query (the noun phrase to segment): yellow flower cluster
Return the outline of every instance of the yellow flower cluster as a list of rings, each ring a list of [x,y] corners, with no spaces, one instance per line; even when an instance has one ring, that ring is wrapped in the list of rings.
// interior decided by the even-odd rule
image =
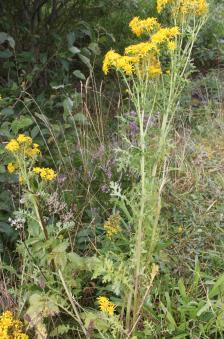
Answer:
[[[22,322],[19,320],[14,320],[13,317],[12,313],[13,312],[7,311],[0,315],[0,338],[3,339],[28,339],[28,335],[22,332]]]
[[[99,307],[101,311],[106,313],[110,316],[113,316],[114,314],[115,306],[107,297],[101,296],[97,298],[97,299],[99,306]]]
[[[133,45],[131,45],[126,48],[125,49],[125,54],[128,55],[133,55],[137,57],[138,59],[146,57],[149,53],[150,52],[154,51],[158,51],[159,50],[155,47],[157,46],[151,42],[143,42]]]
[[[157,0],[157,10],[160,14],[167,5],[171,5],[172,9],[173,14],[193,15],[200,16],[204,15],[207,12],[208,8],[206,0]]]
[[[170,41],[170,39],[172,39],[181,34],[178,27],[176,26],[173,27],[169,28],[162,28],[157,31],[151,38],[152,43],[157,46],[158,45],[167,42],[169,43]]]
[[[46,181],[53,181],[51,180],[55,179],[56,175],[57,175],[53,169],[49,168],[34,167],[32,171],[36,174],[40,175],[41,178]]]
[[[117,214],[113,215],[112,214],[104,224],[104,228],[106,232],[107,236],[107,237],[111,239],[114,235],[118,234],[121,230],[120,225],[120,216]]]
[[[18,134],[20,135],[16,138],[18,139],[11,139],[5,148],[10,152],[13,153],[20,153],[32,158],[40,154],[41,153],[39,147],[39,145],[35,143],[33,144],[32,138],[23,134]]]
[[[139,37],[140,36],[145,33],[149,33],[153,31],[155,29],[159,29],[160,27],[160,25],[156,18],[152,17],[150,17],[144,20],[139,19],[139,17],[135,17],[130,21],[129,26],[134,34]]]
[[[110,50],[105,56],[103,63],[103,71],[106,75],[111,67],[113,67],[119,70],[124,72],[127,76],[128,75],[132,74],[133,70],[133,64],[138,62],[138,59],[135,57],[126,56],[122,56],[112,50]]]
[[[193,15],[201,16],[203,15],[207,12],[208,8],[206,1],[207,0],[181,0],[179,6],[179,12],[184,15]],[[174,10],[175,12],[175,8],[174,6]]]
[[[132,31],[138,36],[147,33],[151,38],[147,41],[132,45],[125,48],[124,56],[121,55],[112,50],[106,53],[103,63],[103,71],[106,75],[111,67],[123,72],[125,75],[137,74],[141,76],[146,74],[146,70],[148,71],[148,75],[153,78],[162,74],[162,71],[159,59],[160,48],[162,44],[166,44],[168,50],[172,51],[176,49],[176,43],[174,40],[180,33],[179,28],[176,26],[168,28],[169,27],[162,28],[156,18],[150,17],[144,20],[139,19],[139,17],[134,17],[129,24]],[[161,7],[162,3],[160,3]]]

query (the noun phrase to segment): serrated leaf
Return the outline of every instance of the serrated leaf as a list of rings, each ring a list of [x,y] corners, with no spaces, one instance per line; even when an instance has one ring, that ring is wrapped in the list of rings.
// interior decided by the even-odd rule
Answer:
[[[50,332],[49,337],[53,337],[66,334],[71,329],[70,325],[65,325],[63,324],[58,326]]]

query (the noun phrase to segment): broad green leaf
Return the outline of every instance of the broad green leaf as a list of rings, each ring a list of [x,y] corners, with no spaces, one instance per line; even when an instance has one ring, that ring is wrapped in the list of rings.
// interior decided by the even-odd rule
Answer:
[[[88,58],[85,56],[81,54],[78,54],[78,56],[83,63],[90,69],[92,68],[89,58]]]
[[[6,59],[11,57],[13,54],[10,50],[7,49],[3,51],[0,51],[0,58],[1,58],[5,59],[6,57]]]
[[[76,77],[82,80],[85,80],[86,79],[84,74],[79,70],[75,70],[73,73]]]
[[[72,54],[76,54],[80,53],[80,49],[76,48],[78,47],[73,46],[69,48],[69,50]]]
[[[1,110],[1,114],[2,114],[7,117],[8,116],[10,116],[14,114],[14,110],[12,108],[8,107],[6,108],[5,108]]]

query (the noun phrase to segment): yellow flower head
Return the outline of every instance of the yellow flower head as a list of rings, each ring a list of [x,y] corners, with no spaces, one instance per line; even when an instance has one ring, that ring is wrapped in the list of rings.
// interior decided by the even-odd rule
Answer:
[[[111,239],[114,235],[118,234],[121,230],[120,225],[120,218],[119,214],[114,214],[116,215],[111,215],[108,219],[104,224],[104,228],[106,232],[107,236],[107,237]]]
[[[113,316],[114,314],[115,306],[107,297],[101,296],[97,298],[97,299],[99,306],[99,307],[101,311],[106,313],[110,316]]]
[[[129,26],[134,34],[139,37],[140,36],[144,33],[149,33],[156,29],[160,28],[160,24],[158,23],[157,19],[153,17],[149,17],[149,18],[142,20],[138,18],[140,17],[135,17],[130,21]]]
[[[111,50],[107,52],[104,58],[103,64],[103,68],[102,68],[104,73],[107,74],[109,70],[110,67],[115,65],[115,64],[117,60],[120,56],[120,55],[112,50]]]
[[[148,70],[149,76],[153,78],[154,77],[156,77],[162,74],[162,72],[161,68],[160,63],[155,63],[157,64],[153,64],[148,67]]]
[[[162,13],[161,12],[165,7],[166,6],[171,3],[172,3],[173,0],[157,0],[157,9],[158,13]]]
[[[179,12],[184,15],[189,16],[195,15],[197,16],[201,16],[203,15],[207,12],[208,8],[206,1],[207,0],[181,0],[180,3],[179,8]]]
[[[159,14],[167,5],[171,5],[173,14],[180,14],[192,16],[201,16],[205,14],[207,12],[208,8],[206,0],[177,0],[179,1],[171,0],[157,0],[157,10]]]
[[[125,73],[127,75],[129,75],[133,73],[134,69],[134,64],[138,62],[138,60],[136,57],[124,56],[121,55],[111,50],[112,51],[107,52],[107,53],[105,56],[103,64],[103,71],[106,75],[111,67],[114,67],[115,69]]]
[[[177,48],[177,46],[175,42],[171,40],[170,42],[169,40],[167,44],[168,50],[173,51]]]
[[[19,136],[17,138],[18,143],[21,144],[25,144],[23,143],[28,144],[32,144],[32,138],[23,134],[19,134]]]
[[[126,48],[125,49],[125,54],[128,55],[132,55],[138,58],[143,58],[147,56],[151,51],[155,51],[156,49],[155,45],[150,42],[143,42],[133,45],[131,45]]]
[[[20,146],[16,139],[11,139],[7,145],[5,147],[8,151],[13,153],[19,150],[20,148]]]
[[[34,173],[40,175],[41,178],[46,181],[52,181],[57,175],[53,169],[49,168],[34,167],[33,170]]]
[[[12,312],[8,311],[7,311],[0,315],[0,338],[3,339],[28,339],[28,335],[22,332],[22,322],[19,320],[15,320],[14,321]]]
[[[37,144],[33,144],[32,147],[30,147],[25,150],[25,154],[29,157],[31,157],[31,158],[40,154],[41,154],[41,152],[39,148],[39,145]]]
[[[155,33],[152,37],[151,39],[152,43],[156,45],[161,44],[168,41],[168,40],[173,38],[181,34],[178,27],[176,26],[173,27],[169,28],[162,28]]]
[[[22,186],[23,185],[25,181],[23,176],[19,176],[19,182]]]
[[[16,168],[16,166],[12,163],[8,163],[7,168],[7,169],[10,174],[14,172]]]

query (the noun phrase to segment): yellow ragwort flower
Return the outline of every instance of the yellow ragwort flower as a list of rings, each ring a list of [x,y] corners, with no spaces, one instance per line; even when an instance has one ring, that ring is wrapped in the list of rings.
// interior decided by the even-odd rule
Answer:
[[[179,27],[175,26],[174,27],[168,28],[167,27],[163,28],[162,28],[155,33],[151,38],[152,43],[156,45],[161,44],[168,41],[169,40],[181,34],[180,33]]]
[[[7,170],[10,174],[14,172],[16,168],[16,166],[12,163],[8,163],[7,168]]]
[[[15,320],[14,321],[12,312],[8,311],[7,311],[0,315],[0,338],[3,339],[28,339],[28,335],[22,332],[22,322],[19,320]]]
[[[107,52],[104,58],[103,64],[103,68],[102,68],[104,73],[107,74],[108,74],[108,72],[112,65],[113,67],[116,61],[120,56],[121,55],[117,53],[112,50],[111,50]]]
[[[207,11],[208,10],[208,6],[206,0],[180,0],[176,1],[172,0],[157,0],[157,10],[159,14],[167,5],[171,5],[172,7],[172,11],[175,15],[179,13],[184,15],[195,16],[200,16],[204,15]]]
[[[207,0],[181,0],[180,3],[179,8],[179,12],[184,15],[192,16],[196,15],[197,16],[201,16],[203,15],[207,12],[208,8],[206,1]]]
[[[161,67],[159,63],[155,63],[157,64],[153,64],[148,67],[148,70],[149,76],[153,78],[154,77],[156,77],[162,74],[162,72]]]
[[[39,145],[34,143],[32,146],[33,147],[30,147],[25,150],[25,154],[29,157],[33,157],[41,154],[41,152],[39,148]]]
[[[133,73],[134,69],[134,64],[138,62],[138,60],[136,57],[124,56],[120,55],[112,50],[108,52],[107,52],[104,59],[103,64],[103,71],[106,75],[107,74],[110,68],[113,67],[117,70],[123,72],[127,75],[129,75]]]
[[[173,0],[157,0],[157,9],[158,13],[162,13],[161,12],[165,7],[166,6],[171,3],[172,3]]]
[[[133,45],[131,45],[125,48],[125,54],[128,55],[132,55],[138,58],[142,58],[146,57],[149,53],[153,51],[157,51],[156,46],[150,42],[143,42]]]
[[[116,215],[111,215],[108,219],[104,224],[104,226],[103,226],[106,232],[107,237],[111,239],[112,237],[120,232],[121,232],[120,223],[120,218],[119,214],[114,214]]]
[[[36,174],[39,174],[42,179],[48,181],[52,181],[57,175],[53,169],[49,168],[34,167],[32,171]]]
[[[24,184],[25,180],[23,176],[19,176],[19,182],[22,186]]]
[[[177,46],[175,42],[176,41],[168,41],[167,45],[168,49],[168,50],[173,51],[177,48]]]
[[[19,150],[20,148],[20,146],[16,139],[11,139],[7,145],[5,147],[9,152],[13,152],[13,153]]]
[[[149,18],[142,20],[138,18],[140,17],[135,17],[130,21],[129,26],[134,34],[139,37],[140,36],[144,33],[150,33],[155,29],[159,29],[160,27],[160,25],[157,19],[153,17],[149,17]]]
[[[113,316],[114,314],[115,306],[107,297],[101,296],[97,298],[97,299],[99,306],[99,307],[101,311],[106,313],[110,316]]]
[[[28,136],[27,136],[24,134],[19,134],[19,136],[17,138],[18,143],[21,144],[25,144],[23,143],[28,144],[32,144],[32,138]]]

